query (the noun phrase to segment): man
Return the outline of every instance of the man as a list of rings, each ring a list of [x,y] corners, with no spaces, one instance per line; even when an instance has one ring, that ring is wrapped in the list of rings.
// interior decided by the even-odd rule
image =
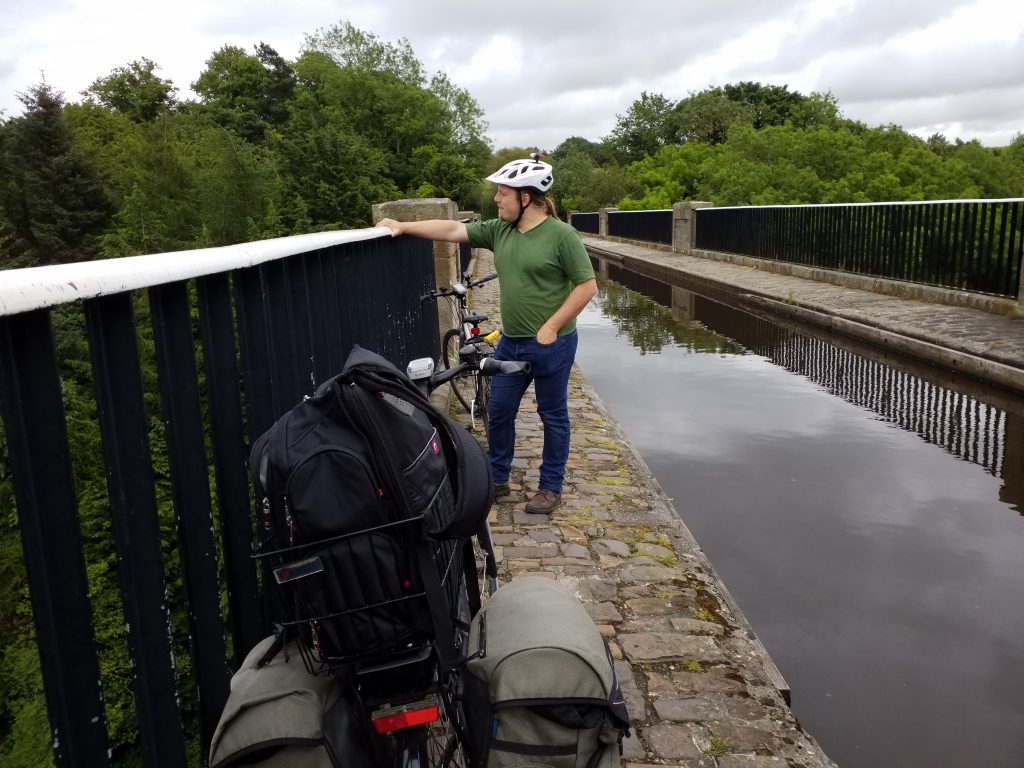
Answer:
[[[499,218],[467,224],[448,220],[405,222],[383,219],[377,225],[390,229],[393,236],[405,234],[436,240],[470,244],[493,251],[500,288],[503,334],[495,353],[495,359],[531,362],[532,376],[496,376],[492,381],[488,412],[489,458],[494,476],[496,497],[506,496],[515,442],[515,417],[531,378],[534,382],[539,415],[545,431],[538,492],[526,505],[527,512],[549,514],[560,504],[570,438],[567,398],[569,375],[577,349],[576,318],[597,291],[596,281],[589,257],[575,229],[557,219],[554,204],[545,196],[553,184],[552,167],[535,154],[531,158],[511,161],[486,179],[498,185],[495,197]]]

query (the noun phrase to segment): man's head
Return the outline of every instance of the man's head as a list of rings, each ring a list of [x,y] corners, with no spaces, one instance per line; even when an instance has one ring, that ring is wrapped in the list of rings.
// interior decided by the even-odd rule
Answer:
[[[519,159],[511,161],[485,179],[499,184],[494,199],[497,205],[499,218],[516,226],[529,206],[536,205],[544,210],[547,215],[555,215],[554,206],[545,196],[553,183],[552,167],[541,159],[542,155],[535,153],[528,159]]]

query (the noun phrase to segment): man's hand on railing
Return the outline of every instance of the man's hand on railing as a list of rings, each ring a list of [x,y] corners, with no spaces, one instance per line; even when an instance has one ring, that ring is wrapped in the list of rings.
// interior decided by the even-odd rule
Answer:
[[[390,230],[393,237],[403,234],[403,223],[389,218],[385,218],[376,223],[376,227],[386,228]]]

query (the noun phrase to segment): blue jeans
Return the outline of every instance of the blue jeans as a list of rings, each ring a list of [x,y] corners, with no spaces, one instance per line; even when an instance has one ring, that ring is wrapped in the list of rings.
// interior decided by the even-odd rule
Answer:
[[[543,424],[543,448],[539,488],[561,492],[569,452],[570,428],[567,401],[569,376],[578,344],[577,332],[558,337],[551,345],[542,345],[534,338],[501,338],[495,353],[497,360],[529,361],[532,365],[532,375],[497,375],[492,379],[488,410],[488,452],[495,483],[508,482],[515,446],[515,420],[523,396],[530,383],[534,382],[539,415]]]

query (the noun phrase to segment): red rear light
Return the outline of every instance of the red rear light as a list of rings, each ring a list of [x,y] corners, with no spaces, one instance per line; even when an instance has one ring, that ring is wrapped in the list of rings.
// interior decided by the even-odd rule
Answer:
[[[428,724],[439,719],[439,710],[437,704],[432,704],[425,707],[387,714],[374,715],[372,719],[376,731],[381,734],[416,726]]]
[[[473,327],[471,333],[472,335],[476,335],[480,334],[480,329],[477,327]]]

